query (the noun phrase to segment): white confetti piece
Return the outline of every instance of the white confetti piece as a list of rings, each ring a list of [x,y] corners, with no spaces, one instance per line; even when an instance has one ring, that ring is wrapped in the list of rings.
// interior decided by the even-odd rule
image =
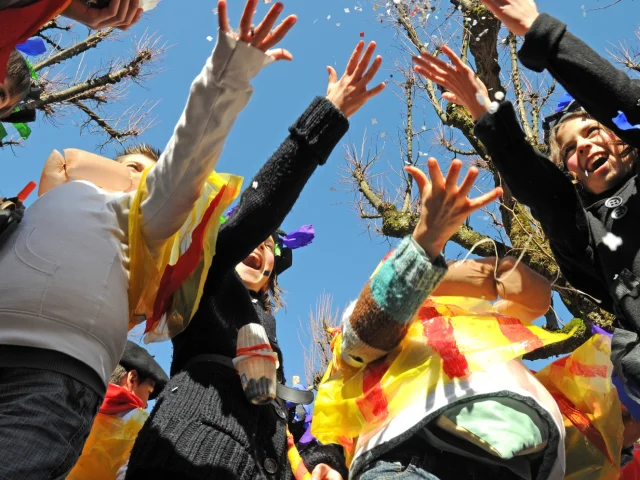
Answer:
[[[354,8],[355,11],[361,12],[363,11],[362,7],[356,6]]]
[[[478,21],[474,19],[472,23],[472,26],[476,26],[478,22],[476,22]]]
[[[489,106],[488,111],[490,114],[494,114],[498,111],[499,107],[499,103],[495,101],[492,101]]]
[[[497,101],[501,101],[504,100],[505,96],[505,94],[503,92],[499,91],[495,93],[495,98]]]
[[[207,41],[211,42],[213,39],[213,37],[211,36],[207,36],[206,39]]]
[[[376,118],[372,118],[371,121],[372,124],[375,125],[377,124],[377,120]]]
[[[617,236],[610,232],[609,232],[603,237],[602,242],[612,251],[616,251],[618,247],[620,247],[621,246],[623,242],[621,238]]]
[[[176,392],[178,389],[178,387],[174,387],[173,389],[172,387],[172,392]]]
[[[336,23],[336,26],[339,27],[340,27],[341,23]]]
[[[382,132],[380,135],[381,138],[385,138],[386,136],[386,132]]]
[[[253,181],[252,186],[253,189],[257,189],[258,185],[258,182],[257,181]]]
[[[476,96],[476,101],[477,101],[479,105],[483,106],[486,105],[486,100],[484,96],[480,93],[476,93],[475,98]]]
[[[427,129],[426,125],[422,125],[421,129],[422,131],[426,131]]]
[[[328,15],[327,18],[327,20],[331,20],[331,15]]]
[[[217,16],[218,14],[218,9],[216,8],[213,9],[213,14]]]
[[[344,12],[348,14],[349,12],[350,14],[350,9],[348,8],[344,8]]]

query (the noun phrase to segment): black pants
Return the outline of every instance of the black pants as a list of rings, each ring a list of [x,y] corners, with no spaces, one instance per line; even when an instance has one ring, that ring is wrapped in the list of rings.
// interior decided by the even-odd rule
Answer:
[[[64,479],[76,462],[81,453],[102,399],[93,389],[68,376],[50,371],[24,368],[0,368],[0,480],[37,480]]]

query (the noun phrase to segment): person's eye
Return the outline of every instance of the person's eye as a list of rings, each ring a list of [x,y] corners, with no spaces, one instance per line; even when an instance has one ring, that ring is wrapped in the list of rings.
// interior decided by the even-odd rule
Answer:
[[[129,168],[137,172],[141,172],[143,171],[143,167],[142,164],[138,163],[130,163],[126,166]]]
[[[0,89],[0,102],[2,102],[6,101],[7,97],[7,95],[4,89]]]
[[[565,147],[562,152],[564,158],[567,159],[571,154],[575,147],[572,145],[568,145],[570,146]]]
[[[588,138],[590,138],[594,136],[600,131],[600,127],[598,126],[593,126],[588,129],[587,134]]]

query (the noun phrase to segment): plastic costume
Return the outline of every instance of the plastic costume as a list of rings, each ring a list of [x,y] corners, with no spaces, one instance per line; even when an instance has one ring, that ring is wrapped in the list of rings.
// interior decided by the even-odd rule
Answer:
[[[131,205],[129,219],[130,273],[129,287],[130,329],[146,320],[145,343],[167,340],[185,329],[198,307],[205,279],[215,251],[215,245],[221,214],[238,195],[242,182],[242,177],[211,172],[189,216],[180,230],[159,249],[157,257],[153,258],[143,241],[140,205],[148,194],[145,180],[148,169],[143,174],[136,194]],[[132,180],[129,169],[124,165],[92,153],[74,149],[66,149],[64,159],[60,154],[50,156],[43,169],[38,194],[42,195],[55,186],[72,180],[87,180],[108,191],[122,191],[131,187]]]
[[[562,413],[566,430],[565,448],[567,461],[565,475],[565,480],[614,480],[620,477],[620,458],[623,441],[624,426],[622,421],[621,406],[616,388],[611,381],[613,366],[610,360],[611,340],[607,335],[599,334],[592,337],[570,355],[560,358],[540,371],[535,376],[549,391],[556,401]]]
[[[357,477],[376,450],[398,438],[404,438],[425,422],[437,419],[446,409],[479,396],[509,392],[536,404],[545,415],[552,431],[547,449],[550,460],[548,478],[561,478],[564,465],[564,450],[562,418],[553,399],[520,361],[521,356],[538,348],[567,339],[570,335],[549,332],[499,313],[487,300],[460,297],[430,297],[423,304],[411,322],[399,346],[380,359],[358,368],[344,358],[341,328],[335,329],[331,345],[333,357],[319,388],[314,410],[312,433],[321,443],[340,443],[345,449],[351,478]]]

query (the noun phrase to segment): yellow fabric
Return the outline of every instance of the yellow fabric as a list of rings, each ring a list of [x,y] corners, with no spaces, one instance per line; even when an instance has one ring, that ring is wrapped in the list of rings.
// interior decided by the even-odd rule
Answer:
[[[145,343],[167,340],[184,330],[195,313],[198,307],[207,273],[213,258],[221,216],[238,195],[242,184],[242,177],[212,172],[208,178],[197,201],[182,228],[159,249],[155,259],[150,253],[143,239],[141,205],[148,195],[146,184],[147,169],[143,174],[139,187],[131,206],[129,218],[130,273],[129,292],[129,302],[130,310],[129,325],[130,329],[143,321],[152,317],[154,305],[163,274],[168,265],[175,265],[181,255],[185,253],[191,242],[191,235],[200,223],[207,209],[220,193],[219,201],[207,225],[199,265],[173,296],[170,309],[165,316],[153,324],[145,336]]]
[[[67,477],[67,480],[115,480],[118,469],[128,460],[135,441],[139,432],[149,415],[145,410],[136,409],[124,418],[116,415],[107,415],[99,413],[95,419],[90,433],[77,463]]]
[[[430,346],[424,332],[430,322],[443,320],[451,330],[459,353],[466,359],[469,373],[484,371],[500,362],[509,362],[543,345],[549,345],[569,338],[571,334],[550,333],[536,326],[525,325],[514,319],[507,320],[529,337],[519,341],[509,340],[500,328],[500,319],[507,319],[492,311],[491,303],[482,300],[459,297],[434,297],[427,300],[412,322],[407,334],[399,346],[383,358],[367,366],[353,367],[343,361],[341,349],[342,335],[338,332],[330,345],[334,355],[319,387],[314,409],[314,420],[312,424],[312,433],[321,443],[340,443],[345,449],[349,466],[359,436],[372,431],[415,402],[424,400],[430,393],[454,381],[445,372],[443,358]],[[386,415],[368,411],[366,403],[362,408],[365,377],[371,370],[381,368],[385,370],[378,384],[386,402]],[[428,315],[424,315],[425,308],[438,310]]]
[[[595,335],[570,355],[551,364],[536,374],[536,378],[545,386],[554,397],[561,395],[569,401],[580,414],[584,415],[590,424],[583,428],[586,434],[579,430],[565,413],[561,402],[558,402],[565,421],[566,433],[565,445],[567,462],[565,480],[614,480],[620,477],[620,456],[622,447],[624,427],[622,421],[621,405],[615,387],[611,381],[612,365],[610,360],[611,348],[611,339],[604,335]],[[603,449],[608,453],[608,457],[603,453]]]

